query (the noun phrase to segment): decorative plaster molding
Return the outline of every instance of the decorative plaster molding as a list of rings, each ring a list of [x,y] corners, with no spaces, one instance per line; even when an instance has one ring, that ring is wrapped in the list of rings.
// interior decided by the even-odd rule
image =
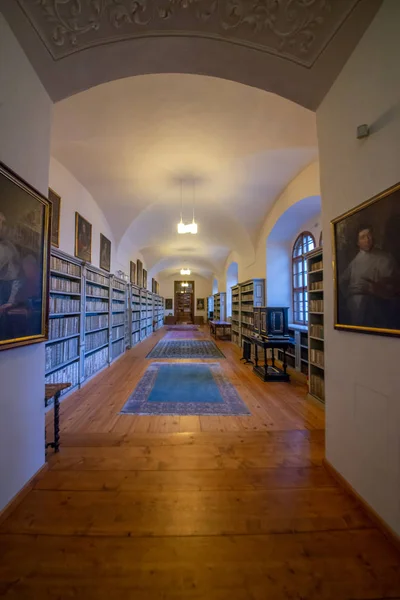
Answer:
[[[157,36],[197,36],[218,39],[250,47],[280,56],[306,67],[310,68],[359,0],[265,0],[17,0],[54,59],[58,60],[78,51],[98,45],[136,37]]]

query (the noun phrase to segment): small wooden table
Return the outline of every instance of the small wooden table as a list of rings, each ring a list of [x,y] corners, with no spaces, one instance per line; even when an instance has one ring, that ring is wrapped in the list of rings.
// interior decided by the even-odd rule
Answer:
[[[46,443],[45,448],[50,447],[54,448],[55,453],[59,451],[59,438],[60,440],[59,431],[59,402],[61,391],[70,387],[72,383],[62,383],[58,384],[45,384],[45,407],[47,407],[50,401],[54,396],[54,441]]]
[[[258,337],[252,336],[251,341],[255,346],[255,365],[252,370],[265,382],[268,381],[279,381],[290,382],[290,376],[287,372],[286,351],[290,345],[294,343],[294,338]],[[283,350],[283,370],[276,366],[274,352],[275,348]],[[264,365],[258,365],[258,347],[263,348],[264,361]],[[272,364],[268,366],[267,349],[272,349]]]
[[[218,329],[222,329],[222,337],[220,334],[219,339],[226,338],[231,339],[231,323],[226,321],[214,320],[209,321],[210,327],[210,334],[214,336],[216,340],[218,336]],[[228,333],[226,333],[226,329],[229,329]]]

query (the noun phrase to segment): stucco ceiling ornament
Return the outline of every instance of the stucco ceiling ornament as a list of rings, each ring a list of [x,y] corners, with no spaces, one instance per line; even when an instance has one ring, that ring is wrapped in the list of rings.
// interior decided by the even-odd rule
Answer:
[[[137,37],[177,35],[198,36],[224,40],[276,54],[310,68],[358,0],[262,0],[17,0],[25,12],[54,58],[58,59],[83,49],[105,43]]]

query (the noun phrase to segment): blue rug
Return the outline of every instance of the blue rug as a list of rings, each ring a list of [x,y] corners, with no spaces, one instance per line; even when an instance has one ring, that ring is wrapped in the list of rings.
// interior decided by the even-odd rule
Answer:
[[[172,364],[155,362],[148,367],[144,375],[122,409],[121,414],[152,415],[249,415],[250,413],[238,394],[235,388],[224,374],[218,363],[176,363]]]
[[[213,341],[205,340],[160,340],[145,358],[164,359],[178,359],[182,358],[193,359],[205,359],[226,358]]]

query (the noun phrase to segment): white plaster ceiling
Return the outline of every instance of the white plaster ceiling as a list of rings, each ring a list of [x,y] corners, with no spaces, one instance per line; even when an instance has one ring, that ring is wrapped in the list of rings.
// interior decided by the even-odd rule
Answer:
[[[233,82],[204,76],[176,74],[131,77],[99,86],[55,104],[52,138],[52,153],[91,193],[103,211],[111,227],[115,240],[125,248],[131,245],[142,252],[148,268],[153,272],[177,267],[184,261],[196,263],[198,272],[208,273],[220,271],[230,252],[234,250],[250,263],[254,258],[255,243],[262,224],[273,203],[292,178],[317,157],[316,123],[314,113],[276,95]],[[198,235],[177,235],[176,228],[180,213],[180,184],[183,180],[184,220],[190,221],[195,181],[195,213],[199,228]]]

